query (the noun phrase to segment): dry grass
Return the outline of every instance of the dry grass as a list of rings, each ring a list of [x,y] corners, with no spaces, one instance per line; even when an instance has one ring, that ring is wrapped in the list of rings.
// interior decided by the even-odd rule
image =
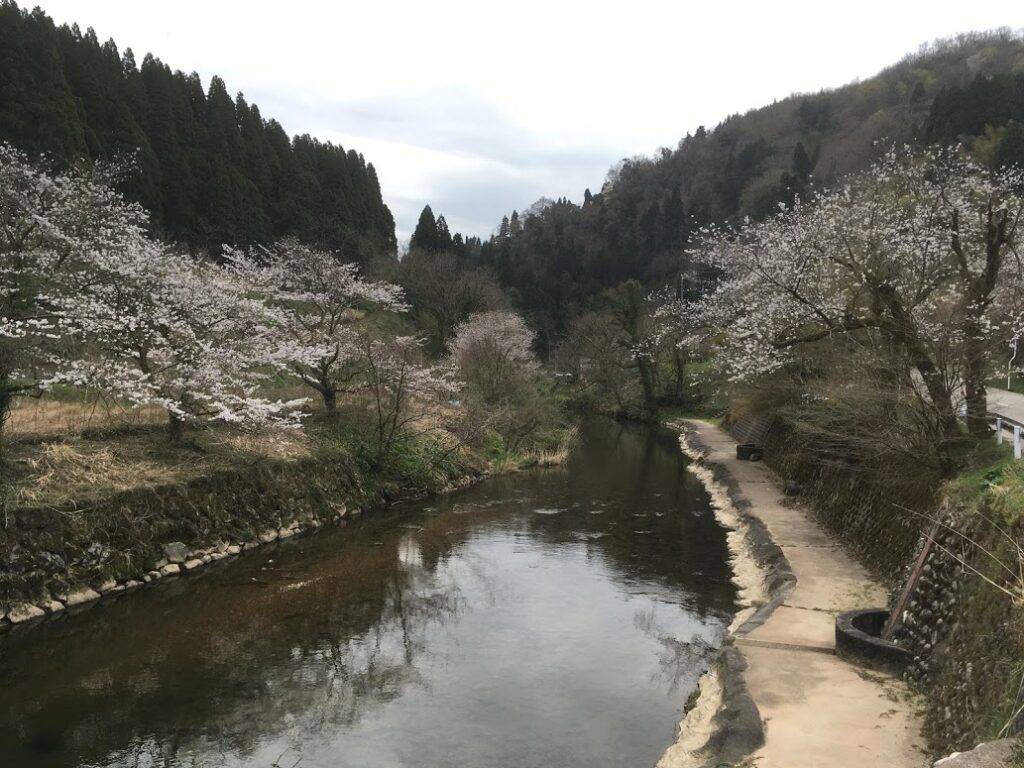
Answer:
[[[168,483],[185,474],[183,465],[151,460],[124,449],[124,445],[75,444],[66,442],[41,443],[28,455],[19,457],[23,472],[12,496],[16,504],[33,505],[57,502],[66,498],[78,498],[91,495],[100,487],[106,493],[123,491],[135,487]]]
[[[562,437],[557,447],[552,449],[542,449],[535,454],[537,465],[543,467],[560,465],[565,462],[568,458],[573,446],[578,438],[578,428],[568,429]]]
[[[310,429],[288,430],[244,431],[222,424],[187,430],[181,443],[169,442],[165,414],[160,408],[135,408],[94,395],[62,397],[52,395],[38,400],[18,401],[5,436],[8,471],[13,470],[7,498],[17,506],[88,505],[90,500],[134,488],[186,482],[201,476],[262,461],[295,461],[312,455],[323,438],[323,428],[330,429],[318,402],[310,402]],[[434,404],[408,428],[418,436],[429,433],[442,448],[458,453],[468,448],[450,429],[466,414],[446,404]],[[574,432],[564,436],[559,445],[506,457],[507,467],[500,460],[493,469],[555,465],[564,462],[576,437]],[[344,404],[347,411],[338,418],[360,422],[372,415],[366,402],[355,398]]]
[[[187,432],[181,444],[170,444],[166,431],[159,428],[134,430],[109,439],[91,439],[79,436],[66,436],[55,439],[14,442],[9,453],[16,475],[11,501],[17,505],[34,506],[77,502],[134,488],[186,481],[212,472],[266,460],[293,461],[309,455],[312,450],[309,438],[301,431],[240,432],[229,427],[214,427]]]
[[[167,438],[165,412],[157,407],[138,408],[90,393],[67,399],[52,396],[17,401],[6,429],[7,455],[15,479],[8,498],[16,505],[36,506],[77,502],[134,488],[185,481],[217,470],[263,460],[295,460],[311,454],[310,438],[301,430],[245,432],[224,425],[187,431],[182,444],[172,445]]]
[[[225,452],[254,459],[267,459],[293,461],[311,455],[312,450],[311,441],[307,433],[299,429],[279,430],[270,430],[255,432],[242,432],[225,428],[209,430],[208,440],[210,444],[221,449]]]
[[[96,395],[87,395],[83,400],[67,401],[51,398],[22,398],[15,401],[6,430],[10,436],[49,436],[75,434],[91,429],[102,429],[163,424],[166,420],[166,413],[159,407],[135,407]]]

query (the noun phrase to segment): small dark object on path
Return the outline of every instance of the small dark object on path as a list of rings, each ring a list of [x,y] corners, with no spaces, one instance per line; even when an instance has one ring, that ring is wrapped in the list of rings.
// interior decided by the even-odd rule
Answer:
[[[763,458],[764,451],[763,447],[754,443],[745,443],[736,445],[736,455],[738,460],[759,461]]]

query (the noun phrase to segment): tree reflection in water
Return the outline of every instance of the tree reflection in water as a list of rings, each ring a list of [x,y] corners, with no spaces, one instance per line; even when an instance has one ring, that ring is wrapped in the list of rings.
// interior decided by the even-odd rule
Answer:
[[[9,637],[0,666],[0,684],[4,686],[0,746],[25,760],[10,765],[52,765],[100,764],[201,766],[219,764],[219,753],[250,754],[261,741],[284,736],[298,744],[320,733],[353,726],[367,710],[397,698],[405,685],[423,683],[416,666],[418,656],[427,651],[424,635],[429,624],[444,624],[457,614],[460,605],[458,584],[426,566],[414,537],[405,534],[396,542],[393,535],[380,546],[360,546],[361,541],[345,542],[336,557],[330,557],[331,573],[321,573],[325,551],[306,563],[303,552],[291,551],[261,557],[262,563],[238,563],[239,575],[225,569],[195,590],[170,585],[24,635]],[[108,751],[113,734],[132,745],[113,761]],[[46,649],[60,646],[61,662]]]
[[[201,577],[173,582],[37,629],[0,638],[0,750],[6,766],[57,768],[91,765],[184,768],[229,765],[342,765],[513,765],[493,750],[519,753],[523,764],[606,765],[651,762],[671,740],[679,709],[721,637],[734,605],[723,532],[712,517],[705,492],[686,470],[671,434],[607,424],[588,428],[568,467],[495,478],[443,499],[369,517],[345,529],[287,542],[216,567]]]

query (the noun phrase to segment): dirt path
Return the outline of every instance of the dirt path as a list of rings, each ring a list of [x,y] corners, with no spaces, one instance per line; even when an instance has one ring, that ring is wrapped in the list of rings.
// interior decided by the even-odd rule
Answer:
[[[737,629],[735,642],[746,661],[745,681],[764,724],[765,744],[748,761],[761,768],[919,768],[928,765],[920,723],[907,688],[896,679],[854,667],[834,656],[834,617],[849,609],[886,605],[885,590],[802,510],[784,505],[777,479],[764,464],[736,460],[734,439],[708,422],[687,422],[695,441],[706,451],[705,461],[724,470],[734,480],[733,496],[750,502],[746,513],[761,520],[786,557],[796,579],[794,588],[759,627]]]

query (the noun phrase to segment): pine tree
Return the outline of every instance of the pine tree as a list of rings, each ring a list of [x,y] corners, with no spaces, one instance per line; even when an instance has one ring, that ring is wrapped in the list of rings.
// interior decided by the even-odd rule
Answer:
[[[440,251],[450,250],[453,246],[453,239],[446,221],[443,215],[439,215],[436,222],[436,230],[437,234],[433,250]]]

